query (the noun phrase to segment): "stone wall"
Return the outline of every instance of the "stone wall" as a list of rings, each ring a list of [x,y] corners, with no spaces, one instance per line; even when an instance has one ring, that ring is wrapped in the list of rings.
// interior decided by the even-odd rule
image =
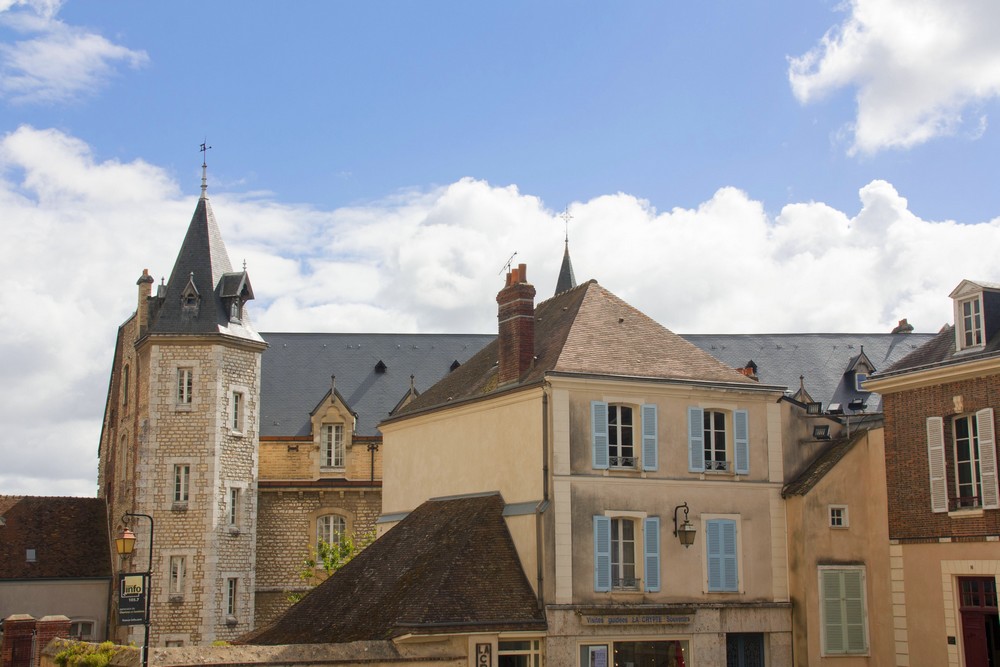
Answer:
[[[352,488],[321,490],[290,487],[283,489],[261,489],[258,500],[257,552],[257,598],[255,626],[259,627],[269,622],[290,606],[286,593],[307,591],[308,587],[298,576],[303,568],[303,562],[316,542],[316,521],[319,516],[334,514],[344,516],[348,534],[364,535],[374,531],[376,521],[381,511],[381,490],[377,488]]]

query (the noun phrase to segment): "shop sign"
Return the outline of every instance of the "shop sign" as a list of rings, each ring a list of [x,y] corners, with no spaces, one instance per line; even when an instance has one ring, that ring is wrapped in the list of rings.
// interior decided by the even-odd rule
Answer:
[[[670,625],[691,623],[692,619],[691,615],[675,614],[620,614],[616,615],[586,615],[582,616],[584,625],[597,626],[618,626],[641,625]]]

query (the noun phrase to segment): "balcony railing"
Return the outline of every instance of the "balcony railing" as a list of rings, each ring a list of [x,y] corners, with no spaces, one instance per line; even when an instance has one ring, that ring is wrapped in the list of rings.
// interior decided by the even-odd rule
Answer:
[[[612,586],[613,590],[628,591],[636,591],[640,590],[640,579],[634,577],[630,578],[612,579]]]
[[[730,462],[726,461],[719,461],[705,460],[705,468],[706,472],[728,472],[730,469]]]
[[[610,468],[636,469],[638,462],[638,457],[632,456],[610,456]]]
[[[949,498],[949,511],[956,511],[970,509],[976,509],[982,506],[981,498],[978,494],[974,496],[962,496]]]

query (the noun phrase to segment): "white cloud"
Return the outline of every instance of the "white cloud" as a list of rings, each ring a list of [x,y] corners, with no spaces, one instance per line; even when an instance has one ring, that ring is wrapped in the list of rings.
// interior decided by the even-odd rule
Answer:
[[[4,25],[30,37],[10,44],[0,44],[0,95],[18,103],[63,103],[92,93],[101,87],[114,73],[119,62],[135,69],[144,65],[150,60],[144,51],[133,50],[113,43],[102,36],[64,23],[55,18],[62,3],[55,0],[38,0],[26,2],[0,2],[0,25]]]
[[[594,279],[676,332],[888,331],[904,316],[921,331],[935,331],[952,318],[947,294],[963,277],[1000,281],[993,259],[1000,254],[1000,219],[973,225],[921,220],[888,182],[873,181],[860,189],[860,209],[846,213],[819,202],[790,203],[775,218],[745,192],[725,186],[697,207],[659,212],[644,200],[621,192],[570,205],[570,245],[578,280]],[[0,493],[85,494],[94,491],[96,455],[116,329],[137,306],[135,281],[146,267],[156,277],[168,275],[196,203],[160,168],[145,162],[95,161],[86,144],[61,132],[23,127],[0,138],[0,208],[3,212],[4,243],[0,245],[0,409]],[[552,296],[563,249],[564,223],[536,197],[470,178],[435,189],[397,193],[367,205],[325,211],[239,194],[209,192],[234,266],[246,259],[257,300],[251,303],[252,318],[261,331],[493,332],[496,325],[495,295],[502,284],[501,266],[516,249],[541,300]]]
[[[936,137],[963,133],[975,139],[985,131],[986,119],[978,107],[1000,95],[1000,44],[995,37],[1000,27],[1000,5],[993,0],[851,0],[845,21],[831,29],[811,51],[790,59],[789,78],[793,92],[801,103],[810,103],[836,90],[847,87],[856,88],[857,116],[852,126],[853,142],[849,152],[870,154],[886,148],[910,148]]]

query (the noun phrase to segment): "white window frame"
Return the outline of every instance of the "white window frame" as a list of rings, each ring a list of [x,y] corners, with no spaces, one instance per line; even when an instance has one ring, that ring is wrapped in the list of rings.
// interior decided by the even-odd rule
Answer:
[[[193,367],[187,366],[182,366],[177,368],[175,397],[177,406],[190,408],[193,403],[193,383],[194,371]]]
[[[236,486],[229,487],[228,510],[228,524],[231,528],[239,526],[240,514],[241,488]]]
[[[170,555],[168,559],[168,584],[167,588],[169,597],[183,599],[185,592],[187,561],[186,556],[182,555]]]
[[[831,656],[870,655],[870,640],[868,623],[866,571],[864,566],[820,566],[818,568],[818,581],[820,616],[821,656]],[[852,648],[848,646],[848,637],[849,625],[858,626],[858,622],[850,623],[847,617],[851,601],[841,597],[837,604],[828,601],[824,584],[824,573],[842,573],[843,577],[850,573],[857,573],[859,579],[858,584],[860,595],[860,607],[863,648],[859,647]],[[837,624],[843,636],[843,648],[830,647],[831,639],[828,634],[827,622],[832,612],[838,614]]]
[[[336,513],[327,513],[316,518],[316,532],[315,547],[319,550],[320,541],[323,541],[330,545],[334,545],[339,546],[342,540],[347,533],[347,517]]]
[[[502,636],[498,640],[497,656],[527,656],[527,664],[531,667],[544,664],[544,637],[535,636],[525,637],[520,637]],[[512,647],[511,644],[520,643],[527,642],[529,646],[526,648]]]
[[[242,434],[244,430],[245,418],[245,393],[242,391],[234,390],[231,395],[231,404],[230,427],[231,432],[235,434]]]
[[[227,577],[225,581],[225,614],[232,619],[236,618],[239,610],[238,603],[238,592],[239,579],[236,577]]]
[[[663,563],[662,532],[661,520],[655,516],[649,516],[646,512],[632,511],[606,510],[602,515],[611,521],[609,529],[612,564],[610,568],[612,593],[654,593],[662,590]],[[621,583],[621,562],[623,555],[623,545],[619,539],[618,553],[619,559],[619,579],[614,577],[614,550],[613,525],[617,520],[620,527],[625,520],[631,522],[633,529],[633,558],[634,584],[626,586]],[[648,558],[655,558],[652,562],[657,564],[657,571],[652,583],[648,580],[646,569]],[[646,546],[646,539],[654,539],[655,554],[648,553]],[[651,536],[647,535],[647,523],[655,524],[656,535]],[[594,567],[596,580],[598,565],[595,561]]]
[[[611,520],[611,556],[612,590],[635,591],[639,590],[641,579],[637,574],[640,570],[639,561],[637,557],[637,547],[643,543],[642,529],[641,524],[637,525],[637,518],[622,516],[613,516]],[[631,539],[626,539],[625,532],[627,527],[631,527]],[[631,562],[627,561],[628,546],[631,546]],[[632,577],[626,576],[626,570],[631,567]]]
[[[637,411],[633,405],[622,403],[608,403],[608,445],[609,467],[613,469],[637,469],[639,460],[636,439],[636,422],[635,418]],[[629,423],[624,423],[625,410],[627,411]],[[626,449],[631,451],[631,454],[625,455]],[[624,442],[626,439],[631,442],[627,446]],[[616,421],[612,422],[613,413]]]
[[[705,472],[731,472],[733,457],[731,431],[731,411],[707,408],[703,412],[703,447],[705,459]],[[721,434],[723,441],[721,449],[717,446],[720,432],[717,426],[718,417],[722,418],[722,427]],[[716,457],[721,450],[721,460]]]
[[[69,632],[69,636],[73,638],[77,638],[82,641],[88,641],[93,642],[96,638],[96,630],[97,624],[95,619],[87,618],[76,618],[71,620]],[[89,625],[89,633],[82,633],[83,625]]]
[[[983,492],[978,421],[975,413],[955,416],[951,420],[952,444],[952,461],[954,469],[954,486],[955,494],[954,498],[949,498],[949,508],[951,509],[953,499],[958,503],[954,508],[955,510],[972,509],[981,509],[983,505]],[[968,437],[961,440],[968,440],[968,458],[960,459],[958,427],[960,423],[968,423]],[[971,478],[970,482],[962,483],[961,478],[963,470],[967,470]],[[976,493],[972,495],[962,496],[963,489],[969,488]],[[963,504],[962,498],[972,498],[971,504]]]
[[[849,519],[848,506],[840,504],[828,505],[828,511],[829,527],[835,529],[847,529],[849,526]]]
[[[174,503],[179,504],[186,504],[189,502],[190,490],[190,469],[191,467],[189,463],[176,463],[173,467],[173,482],[171,494]]]
[[[971,298],[961,299],[956,302],[956,314],[957,346],[958,350],[981,348],[984,344],[984,316],[981,295],[977,294]]]
[[[345,467],[346,457],[344,438],[344,424],[340,423],[324,423],[321,427],[321,444],[322,468],[328,468],[341,469]]]

